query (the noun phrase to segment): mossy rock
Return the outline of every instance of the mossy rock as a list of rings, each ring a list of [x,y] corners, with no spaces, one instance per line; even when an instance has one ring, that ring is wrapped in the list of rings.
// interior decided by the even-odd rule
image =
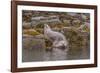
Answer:
[[[89,41],[88,37],[89,35],[87,33],[87,37],[83,37],[86,35],[82,33],[77,31],[75,28],[71,27],[70,29],[65,28],[64,31],[65,29],[64,33],[67,40],[68,39],[69,44],[70,48],[76,48],[84,46],[85,41],[84,40],[85,38],[88,42]],[[87,43],[86,42],[86,44],[87,44]]]
[[[24,34],[32,35],[33,36],[41,34],[40,33],[33,29],[34,30],[24,30],[23,33]]]
[[[43,34],[44,33],[43,28],[35,28],[35,30],[41,34]]]
[[[37,24],[35,28],[44,28],[44,24],[40,23],[38,24]]]
[[[83,31],[88,32],[90,32],[90,29],[86,26],[84,26]]]

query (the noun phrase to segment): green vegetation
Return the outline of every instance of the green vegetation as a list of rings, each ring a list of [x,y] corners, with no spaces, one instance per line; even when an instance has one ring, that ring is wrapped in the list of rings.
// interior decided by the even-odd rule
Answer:
[[[41,34],[40,33],[36,31],[32,31],[27,30],[23,31],[23,35],[24,34],[32,35],[33,36]]]

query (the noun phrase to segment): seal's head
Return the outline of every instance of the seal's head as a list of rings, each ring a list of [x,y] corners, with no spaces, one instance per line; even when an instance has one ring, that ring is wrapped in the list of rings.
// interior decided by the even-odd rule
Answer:
[[[48,24],[44,24],[44,29],[49,29],[47,30],[51,29],[49,25]]]

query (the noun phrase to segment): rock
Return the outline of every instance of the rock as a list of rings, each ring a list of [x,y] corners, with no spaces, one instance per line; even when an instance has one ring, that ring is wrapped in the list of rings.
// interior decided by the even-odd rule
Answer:
[[[81,26],[77,28],[77,30],[83,32],[83,31],[89,33],[90,31],[90,24],[86,24],[88,23],[81,25],[79,25]]]
[[[23,32],[25,34],[32,35],[33,36],[41,34],[40,33],[33,29],[24,29]]]
[[[44,35],[42,34],[38,35],[35,36],[35,37],[40,39],[44,39]]]
[[[33,36],[32,35],[24,34],[21,36],[24,38],[32,38]]]
[[[68,14],[68,15],[72,16],[76,16],[77,14],[78,13],[70,12],[66,14]]]
[[[83,23],[90,29],[90,23],[86,22]]]
[[[87,16],[83,14],[81,14],[81,16],[83,20],[87,20]]]
[[[42,16],[32,17],[31,22],[32,20],[32,27],[35,27],[39,25],[40,24],[46,24],[44,23],[51,24],[57,24],[62,22],[60,21],[58,16],[53,16],[55,15],[49,16],[51,15],[47,16]]]
[[[71,20],[63,20],[65,26],[69,26],[71,24]]]
[[[81,21],[77,19],[76,19],[72,21],[72,25],[74,26],[78,26],[76,27],[80,26]]]
[[[26,29],[33,28],[31,26],[31,22],[23,22],[22,26],[24,26],[22,27]]]
[[[31,16],[32,15],[32,11],[30,11],[24,10],[23,13],[24,16]]]

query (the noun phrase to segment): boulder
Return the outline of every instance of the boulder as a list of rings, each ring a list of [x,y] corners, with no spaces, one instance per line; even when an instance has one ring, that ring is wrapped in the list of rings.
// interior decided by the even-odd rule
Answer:
[[[22,27],[25,29],[33,28],[31,26],[31,22],[23,22]]]

